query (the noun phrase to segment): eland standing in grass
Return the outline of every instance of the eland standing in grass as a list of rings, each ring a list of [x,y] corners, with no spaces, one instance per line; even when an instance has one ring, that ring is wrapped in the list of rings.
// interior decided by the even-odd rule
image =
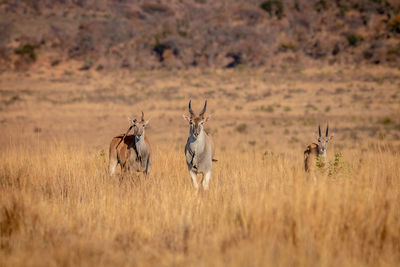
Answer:
[[[143,172],[147,175],[150,171],[151,163],[151,149],[150,144],[145,134],[145,129],[148,124],[149,120],[145,121],[144,118],[144,114],[142,111],[142,116],[140,121],[129,119],[131,125],[125,134],[114,137],[111,142],[109,153],[109,173],[112,178],[116,167],[120,163],[122,173],[129,173],[138,172]],[[134,128],[134,135],[128,135],[132,128]]]
[[[333,135],[329,136],[328,137],[329,131],[329,126],[327,125],[325,133],[325,137],[321,135],[321,129],[319,124],[318,129],[318,134],[317,143],[313,143],[307,146],[306,150],[304,152],[304,157],[305,171],[310,173],[314,171],[315,167],[319,166],[320,167],[324,167],[326,163],[328,143],[333,137]],[[315,175],[313,173],[313,178],[315,182],[316,180]]]
[[[211,176],[212,166],[212,162],[217,160],[213,160],[214,152],[214,145],[212,139],[206,133],[204,129],[204,125],[209,119],[209,117],[204,117],[206,110],[207,106],[207,102],[206,100],[203,109],[197,117],[191,107],[191,99],[189,102],[189,111],[190,115],[183,115],[184,119],[190,123],[189,134],[185,148],[186,161],[190,175],[192,179],[193,184],[197,191],[198,187],[199,188],[197,180],[197,174],[201,173],[203,177],[202,183],[203,189],[207,190]]]

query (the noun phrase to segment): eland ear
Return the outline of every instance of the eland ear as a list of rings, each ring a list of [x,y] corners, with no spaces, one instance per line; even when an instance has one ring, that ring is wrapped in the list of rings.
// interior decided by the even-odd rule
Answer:
[[[144,123],[144,126],[147,126],[150,120],[149,118],[148,121],[147,119]]]
[[[183,117],[186,121],[190,122],[190,117],[188,115],[184,114],[183,113]]]
[[[211,117],[212,116],[208,116],[204,118],[204,122],[208,122]]]
[[[137,120],[136,121],[136,117],[135,119],[130,119],[132,118],[128,117],[128,122],[132,124],[135,124]]]
[[[332,140],[335,134],[333,132],[329,138],[329,140]]]

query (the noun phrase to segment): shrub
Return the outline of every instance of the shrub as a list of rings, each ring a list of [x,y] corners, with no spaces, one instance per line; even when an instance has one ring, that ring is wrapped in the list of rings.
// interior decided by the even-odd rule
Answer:
[[[89,57],[90,58],[86,58],[84,63],[85,65],[86,66],[91,67],[94,63],[94,59]]]
[[[230,52],[226,54],[226,57],[231,57],[232,59],[233,60],[224,67],[228,68],[232,68],[236,67],[240,65],[242,65],[242,55],[243,54],[239,53]]]
[[[346,38],[349,44],[349,45],[354,47],[359,45],[364,39],[361,35],[353,33],[351,34],[346,35]]]
[[[89,57],[85,59],[84,64],[81,68],[78,69],[80,70],[88,70],[92,67],[95,62],[93,58],[92,58]]]
[[[320,169],[324,167],[325,165],[324,158],[320,155],[317,157],[316,164],[317,169]]]
[[[260,8],[261,8],[267,12],[271,17],[274,16],[275,16],[279,19],[281,19],[282,18],[284,14],[284,10],[283,3],[279,0],[269,0],[261,3]]]
[[[156,38],[155,41],[155,43],[153,47],[153,51],[158,55],[160,63],[164,61],[164,52],[168,47],[166,45],[159,42],[158,38]]]
[[[380,85],[382,85],[384,83],[385,79],[385,77],[376,77],[372,80],[375,80],[373,81]]]
[[[22,56],[25,55],[29,56],[29,58],[33,61],[35,61],[37,58],[37,56],[35,52],[35,46],[32,45],[28,43],[29,44],[25,44],[22,48],[17,48],[19,49],[14,50],[15,54],[22,55]]]
[[[72,58],[81,58],[95,51],[96,45],[95,39],[94,36],[94,32],[89,31],[84,24],[80,26],[80,31],[76,37],[75,38],[75,44],[69,48],[68,53],[69,57]]]
[[[389,31],[397,33],[400,33],[400,13],[395,16],[395,17],[390,20],[389,19],[388,25]]]
[[[273,113],[274,111],[274,107],[271,105],[266,106],[262,105],[262,106],[257,109],[257,110],[267,112]]]
[[[388,125],[392,123],[392,119],[388,117],[384,117],[386,118],[382,119],[381,123],[384,125]]]
[[[333,161],[328,162],[328,175],[332,175],[337,173],[344,168],[345,164],[344,160],[343,159],[343,153],[341,152],[337,152],[339,153],[335,153],[335,157]]]
[[[320,0],[314,4],[314,10],[318,11],[316,12],[321,12],[323,10],[327,10],[329,9],[329,5],[326,0]]]
[[[344,17],[349,10],[349,7],[345,4],[340,4],[339,6],[340,16],[343,17]]]
[[[17,94],[13,96],[8,100],[4,102],[6,103],[4,104],[8,105],[12,104],[18,101],[22,100],[20,96]]]
[[[236,127],[236,130],[240,133],[245,133],[247,129],[247,125],[244,123],[240,124]]]
[[[292,41],[281,41],[279,45],[279,46],[278,50],[281,52],[293,51],[294,52],[298,50],[298,44],[296,42]]]
[[[238,105],[236,105],[235,108],[237,110],[241,110],[244,108],[242,106]]]
[[[154,3],[145,3],[147,4],[143,4],[141,7],[143,11],[149,14],[159,14],[172,15],[175,13],[167,6],[162,4]]]
[[[248,142],[250,144],[248,145],[255,146],[256,144],[256,142],[257,141],[253,140]]]

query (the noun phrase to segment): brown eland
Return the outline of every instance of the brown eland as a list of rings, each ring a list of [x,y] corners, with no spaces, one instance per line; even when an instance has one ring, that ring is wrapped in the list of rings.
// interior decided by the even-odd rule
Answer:
[[[149,121],[144,119],[144,114],[142,111],[142,116],[140,121],[128,119],[131,125],[130,126],[125,134],[121,134],[113,138],[110,145],[109,154],[109,175],[112,177],[118,164],[120,164],[121,170],[123,174],[137,172],[142,172],[148,175],[150,171],[151,163],[151,149],[149,141],[145,134],[145,130]],[[133,135],[128,135],[132,128],[134,129]]]

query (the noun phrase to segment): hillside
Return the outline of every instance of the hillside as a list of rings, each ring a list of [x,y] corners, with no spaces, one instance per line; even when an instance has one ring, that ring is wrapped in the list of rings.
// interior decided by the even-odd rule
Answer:
[[[162,68],[173,69],[200,68],[251,67],[284,68],[291,65],[308,66],[336,64],[379,64],[398,67],[400,62],[400,2],[395,0],[312,1],[300,0],[296,1],[274,0],[259,1],[229,0],[222,1],[200,0],[145,1],[67,0],[2,0],[0,4],[0,70],[25,70],[35,68],[61,68],[66,65],[82,70],[94,69],[99,71],[110,69],[153,69]]]

